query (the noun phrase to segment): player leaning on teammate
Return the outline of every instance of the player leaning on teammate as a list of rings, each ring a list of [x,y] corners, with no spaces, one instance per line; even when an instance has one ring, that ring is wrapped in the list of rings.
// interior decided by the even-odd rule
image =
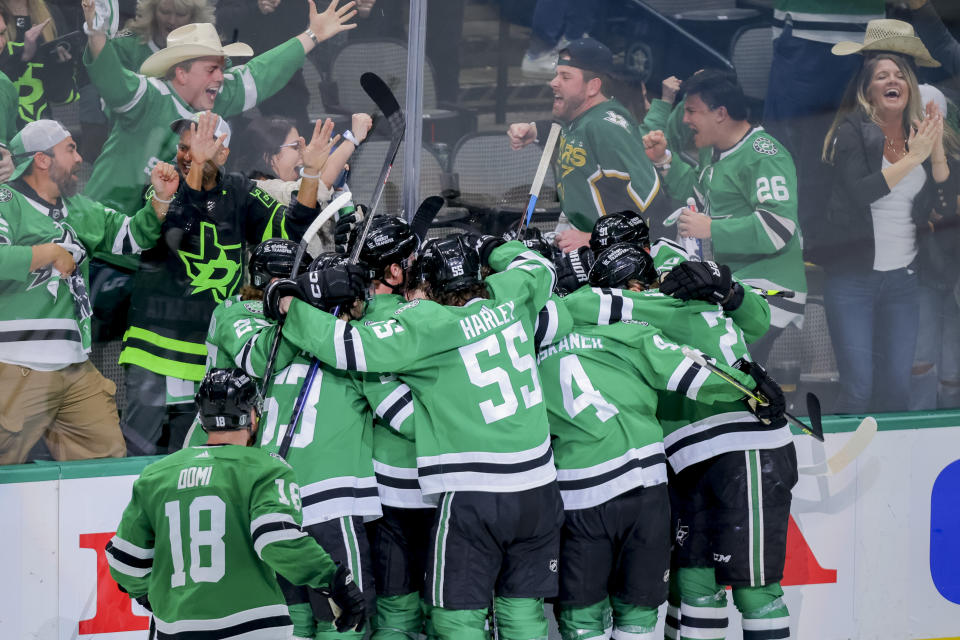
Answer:
[[[329,597],[343,610],[337,625],[344,630],[362,622],[365,613],[363,599],[347,567],[337,566],[320,546],[300,529],[301,507],[298,482],[289,464],[249,444],[257,433],[256,387],[252,379],[240,370],[211,370],[201,385],[196,402],[203,428],[209,433],[207,445],[183,449],[147,467],[133,485],[132,496],[106,552],[111,574],[123,590],[152,610],[160,637],[189,637],[200,639],[253,637],[286,640],[291,632],[291,620],[275,575],[309,587],[313,604],[326,606]]]
[[[664,299],[655,290],[658,277],[651,256],[637,244],[615,244],[600,253],[590,273],[590,283],[558,302],[560,310],[571,315],[574,328],[568,333],[559,333],[551,344],[540,349],[539,366],[551,424],[551,435],[565,511],[561,552],[558,622],[563,638],[602,638],[612,630],[614,638],[654,639],[658,606],[667,599],[671,538],[663,432],[655,418],[659,392],[682,395],[696,402],[740,401],[743,393],[684,356],[679,347],[645,319],[642,308],[647,299]],[[727,373],[749,387],[757,385],[750,376],[718,362]],[[697,302],[697,311],[715,312],[715,304]],[[666,298],[674,309],[687,304]]]
[[[501,638],[544,638],[548,632],[541,599],[557,593],[557,559],[562,511],[550,447],[549,430],[536,366],[533,342],[535,317],[550,295],[555,278],[549,262],[518,244],[484,237],[479,252],[458,236],[429,244],[416,263],[429,299],[413,301],[397,309],[389,320],[367,324],[338,320],[297,299],[282,299],[279,308],[290,304],[284,336],[329,364],[348,370],[396,372],[422,404],[427,419],[414,421],[420,490],[440,501],[431,533],[426,589],[434,632],[441,638],[486,638],[484,623],[492,595]],[[322,297],[356,296],[354,266],[318,273],[315,284]],[[481,255],[497,273],[480,281]],[[267,290],[267,309],[275,308]]]

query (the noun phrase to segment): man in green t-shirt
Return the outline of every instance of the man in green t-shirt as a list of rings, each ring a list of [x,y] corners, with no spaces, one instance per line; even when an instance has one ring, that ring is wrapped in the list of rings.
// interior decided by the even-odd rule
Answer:
[[[566,222],[562,217],[556,239],[557,244],[565,253],[587,245],[594,222],[608,213],[628,209],[643,213],[658,195],[660,184],[656,172],[644,153],[638,124],[626,107],[608,95],[609,75],[613,65],[611,52],[604,44],[590,38],[583,38],[570,43],[559,55],[556,77],[549,83],[554,95],[552,116],[563,124],[554,164],[558,195]],[[518,123],[510,126],[508,133],[513,148],[518,149],[546,135],[547,123]]]

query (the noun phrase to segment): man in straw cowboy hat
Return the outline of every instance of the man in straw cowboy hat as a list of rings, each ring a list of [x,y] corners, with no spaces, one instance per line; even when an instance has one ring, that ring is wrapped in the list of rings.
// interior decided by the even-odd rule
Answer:
[[[222,45],[214,25],[207,23],[194,23],[176,29],[168,35],[167,46],[152,55],[142,64],[139,75],[123,68],[105,33],[94,29],[94,0],[83,0],[89,38],[84,60],[88,73],[114,117],[114,125],[85,189],[86,195],[121,210],[135,210],[153,164],[174,158],[178,137],[169,127],[169,123],[180,118],[190,118],[196,111],[211,110],[225,117],[231,117],[251,108],[283,87],[295,71],[303,65],[306,55],[320,42],[357,25],[347,23],[356,14],[353,1],[338,8],[339,0],[332,0],[324,12],[319,13],[313,1],[309,2],[309,24],[304,32],[242,65],[225,69],[225,59],[254,56],[253,50],[243,42]]]
[[[834,55],[869,54],[873,52],[889,52],[902,54],[913,60],[916,65],[922,67],[941,67],[940,63],[932,57],[920,38],[916,37],[913,26],[906,22],[894,19],[879,19],[868,22],[863,42],[843,41],[834,45],[831,50]]]

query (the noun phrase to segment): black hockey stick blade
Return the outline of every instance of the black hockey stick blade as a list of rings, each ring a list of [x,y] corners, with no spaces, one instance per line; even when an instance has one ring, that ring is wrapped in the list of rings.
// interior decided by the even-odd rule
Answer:
[[[360,82],[363,89],[380,110],[388,122],[394,135],[404,128],[404,118],[398,102],[388,85],[377,75],[371,72],[365,72],[361,77]]]
[[[818,397],[812,392],[806,393],[807,410],[810,423],[811,435],[818,440],[824,442],[824,436],[822,424],[822,414],[821,405]]]
[[[418,247],[422,247],[426,240],[429,227],[444,204],[444,198],[435,195],[427,198],[421,203],[411,221],[411,229],[418,240]]]

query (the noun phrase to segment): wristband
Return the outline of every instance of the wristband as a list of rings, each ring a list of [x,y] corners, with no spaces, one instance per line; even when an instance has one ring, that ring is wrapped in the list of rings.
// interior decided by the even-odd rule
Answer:
[[[319,179],[321,175],[319,171],[315,174],[308,174],[304,172],[304,167],[300,167],[299,174],[302,178],[313,179]]]
[[[171,196],[169,200],[164,200],[158,197],[155,190],[151,197],[156,202],[162,204],[171,204],[174,199],[175,194]]]
[[[357,139],[352,131],[348,129],[342,134],[342,138],[347,141],[351,142],[355,147],[359,147],[361,143]]]
[[[312,31],[313,30],[309,28],[303,33],[311,40],[316,44],[319,45],[321,41],[319,39],[316,34]]]
[[[534,130],[535,131],[537,130],[536,123],[535,121],[531,121],[529,124]],[[537,135],[536,134],[533,142],[535,143],[539,143],[539,139]]]
[[[663,170],[669,169],[672,159],[672,152],[667,148],[665,159],[661,161],[653,163],[656,169],[665,169]]]

